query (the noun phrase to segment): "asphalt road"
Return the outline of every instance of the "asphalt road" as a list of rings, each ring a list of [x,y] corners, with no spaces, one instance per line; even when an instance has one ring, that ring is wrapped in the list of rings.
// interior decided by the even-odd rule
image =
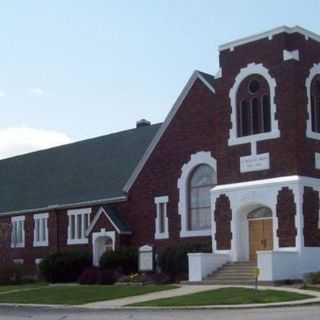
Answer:
[[[94,311],[70,309],[65,310],[41,308],[19,307],[0,307],[0,320],[19,320],[23,319],[52,320],[177,320],[181,319],[186,320],[195,320],[196,318],[200,320],[251,320],[299,320],[303,319],[312,320],[320,320],[320,305],[316,306],[282,308],[249,309],[241,310],[197,310],[175,311],[171,310],[155,311],[128,311],[124,310],[104,311]]]

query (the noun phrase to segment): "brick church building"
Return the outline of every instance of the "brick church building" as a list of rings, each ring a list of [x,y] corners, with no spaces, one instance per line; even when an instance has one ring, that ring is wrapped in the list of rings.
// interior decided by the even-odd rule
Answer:
[[[162,247],[177,246],[182,243],[212,241],[212,253],[194,253],[189,255],[189,280],[198,281],[228,262],[255,261],[260,269],[259,280],[266,281],[300,278],[307,272],[320,271],[320,218],[319,203],[320,181],[320,36],[300,27],[280,27],[267,32],[225,44],[219,47],[220,69],[215,76],[195,70],[163,123],[152,125],[144,119],[133,129],[7,159],[0,161],[0,252],[2,261],[10,260],[28,265],[35,265],[47,254],[60,250],[91,250],[95,265],[105,250],[114,250],[122,246],[152,246],[155,251]]]

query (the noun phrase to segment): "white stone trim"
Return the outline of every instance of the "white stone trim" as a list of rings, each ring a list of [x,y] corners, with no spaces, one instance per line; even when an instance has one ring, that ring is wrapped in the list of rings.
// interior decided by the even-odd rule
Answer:
[[[289,33],[287,34],[298,33],[304,35],[306,40],[311,39],[316,40],[314,41],[320,42],[320,36],[317,34],[303,28],[299,26],[290,27],[286,26],[280,26],[282,27],[275,28],[265,32],[256,34],[251,36],[239,39],[219,46],[219,51],[228,50],[233,51],[235,47],[239,46],[255,41],[262,39],[267,38],[270,40],[276,35],[280,33]]]
[[[118,227],[113,221],[107,211],[102,207],[100,207],[96,214],[94,218],[91,222],[86,232],[86,236],[90,236],[89,235],[98,221],[101,215],[104,214],[108,220],[117,232],[117,233],[122,234],[131,234],[133,233],[129,231],[127,232],[121,231]]]
[[[275,95],[276,83],[275,79],[271,77],[268,69],[261,64],[251,63],[246,66],[247,67],[242,68],[237,76],[236,76],[234,84],[229,93],[230,102],[231,106],[231,121],[232,125],[229,131],[229,136],[228,145],[236,145],[248,143],[251,143],[251,155],[256,154],[256,142],[280,137],[280,132],[278,126],[278,121],[276,118],[276,112]],[[267,82],[269,87],[270,93],[270,104],[271,126],[271,131],[269,132],[254,134],[248,136],[238,137],[237,134],[237,95],[238,89],[244,79],[253,74],[257,74],[263,77]]]
[[[287,50],[283,50],[283,59],[284,61],[293,60],[300,61],[300,53],[298,49],[296,50],[289,51]]]
[[[198,79],[202,81],[212,94],[214,92],[214,88],[207,81],[203,82],[204,77],[200,76],[200,72],[196,70],[193,73],[191,77],[186,84],[173,106],[157,133],[150,144],[127,182],[122,190],[126,193],[129,191],[145,164],[151,155],[156,146],[159,142],[162,136],[177,113],[194,84]]]
[[[13,259],[13,263],[16,264],[20,265],[24,264],[24,259],[20,258],[16,258],[18,259]]]
[[[48,246],[49,244],[49,236],[48,223],[49,213],[42,213],[38,214],[35,214],[33,217],[34,226],[33,239],[33,246],[36,247]],[[42,220],[45,219],[45,228],[44,233],[45,231],[45,236],[46,240],[44,241],[36,241],[36,235],[37,231],[36,229],[37,223],[36,225],[36,220]],[[42,224],[40,224],[40,229],[42,228]]]
[[[188,203],[188,180],[190,175],[194,168],[202,164],[208,165],[214,170],[215,174],[215,183],[217,183],[217,164],[216,159],[212,157],[211,152],[207,151],[201,151],[194,154],[192,154],[188,163],[184,164],[181,170],[181,175],[178,180],[177,185],[179,192],[179,201],[178,206],[179,214],[181,217],[181,226],[180,237],[192,237],[207,236],[211,235],[211,229],[205,230],[188,230],[187,227]]]
[[[87,244],[88,244],[88,239],[86,236],[86,230],[84,230],[84,218],[83,218],[87,213],[89,216],[89,221],[88,225],[90,225],[90,217],[92,210],[91,208],[82,208],[80,209],[76,209],[68,210],[67,214],[68,216],[68,232],[67,245]],[[78,221],[77,216],[81,215],[82,217],[82,233],[85,237],[79,238],[80,237],[73,239],[71,237],[71,216],[75,216],[75,229],[77,233],[77,227]]]
[[[247,213],[252,209],[262,206],[267,206],[272,210],[273,228],[273,252],[300,252],[304,247],[304,242],[303,229],[304,225],[303,214],[303,195],[305,186],[320,187],[320,179],[298,176],[289,176],[276,178],[216,186],[211,191],[211,200],[212,212],[214,212],[217,198],[224,193],[229,199],[232,212],[231,230],[233,237],[232,237],[230,253],[233,261],[248,259],[248,239],[245,238],[249,231],[241,228],[242,215]],[[297,232],[296,239],[296,243],[294,247],[279,247],[279,240],[277,235],[278,225],[278,219],[276,210],[277,206],[277,197],[280,190],[285,187],[289,188],[294,193],[294,201],[296,206],[295,225]],[[228,251],[221,251],[217,249],[215,237],[216,229],[215,220],[213,216],[212,223],[212,244],[214,253],[228,253]]]
[[[311,85],[314,78],[315,77],[320,74],[320,63],[313,65],[309,72],[309,76],[307,78],[305,82],[305,84],[307,95],[307,117],[306,136],[309,138],[320,140],[320,133],[312,131],[312,122],[311,101]]]
[[[98,257],[98,251],[97,244],[97,240],[102,237],[107,237],[111,239],[112,241],[112,250],[114,251],[115,249],[116,235],[115,231],[107,231],[103,228],[100,232],[96,232],[92,233],[92,243],[93,257],[92,255],[93,261],[93,265],[95,266],[99,266],[99,261],[100,257]]]
[[[167,205],[169,201],[169,197],[167,196],[163,196],[159,197],[155,197],[154,202],[156,206],[156,210],[155,227],[155,239],[169,239],[169,225],[167,213]],[[164,204],[164,232],[160,232],[160,204]]]
[[[24,248],[25,246],[25,216],[15,216],[11,218],[11,248]],[[13,228],[13,224],[17,223],[18,222],[22,222],[22,242],[18,243],[13,243],[12,241],[13,237],[12,236]]]

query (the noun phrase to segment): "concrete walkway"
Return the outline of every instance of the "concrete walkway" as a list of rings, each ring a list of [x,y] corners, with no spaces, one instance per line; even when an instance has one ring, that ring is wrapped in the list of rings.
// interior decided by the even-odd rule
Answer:
[[[251,286],[234,286],[226,285],[228,286],[218,285],[182,285],[180,288],[146,294],[138,296],[131,297],[86,304],[77,307],[92,309],[110,309],[127,308],[134,309],[138,308],[149,309],[160,309],[157,307],[131,307],[127,305],[158,299],[168,298],[190,294],[221,288],[231,287],[254,288]],[[313,296],[312,298],[296,301],[283,302],[263,304],[233,305],[223,305],[188,307],[167,307],[170,309],[185,309],[189,308],[196,309],[208,308],[212,309],[233,308],[255,308],[259,307],[290,306],[320,303],[320,292],[286,287],[281,287],[259,286],[259,289],[264,290],[268,289],[292,292]]]

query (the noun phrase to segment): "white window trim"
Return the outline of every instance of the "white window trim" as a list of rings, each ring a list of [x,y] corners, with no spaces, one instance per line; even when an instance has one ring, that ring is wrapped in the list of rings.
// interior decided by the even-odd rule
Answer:
[[[48,246],[49,244],[49,237],[48,226],[48,222],[49,214],[47,213],[43,213],[39,214],[35,214],[33,217],[34,221],[34,231],[33,246],[36,247]],[[45,230],[46,240],[44,241],[36,241],[36,232],[37,234],[36,225],[36,220],[43,220],[41,219],[45,219]]]
[[[68,234],[67,245],[87,244],[88,244],[88,239],[86,236],[86,232],[87,231],[83,230],[83,234],[85,237],[86,238],[71,239],[71,216],[75,216],[89,214],[89,220],[88,227],[90,224],[90,218],[92,210],[91,208],[82,208],[80,209],[74,209],[68,210],[67,214],[68,216]],[[77,218],[75,218],[75,230],[77,230],[77,226],[78,222]],[[82,226],[84,229],[84,225],[82,222]]]
[[[25,246],[25,216],[16,216],[11,218],[11,225],[12,227],[14,223],[21,221],[23,222],[22,233],[22,242],[20,243],[13,244],[12,241],[12,230],[11,233],[11,248],[24,248]]]
[[[229,137],[228,144],[229,146],[243,144],[247,143],[251,143],[251,153],[256,155],[256,145],[257,141],[261,141],[280,137],[280,132],[278,126],[278,121],[276,118],[276,112],[275,95],[276,83],[275,79],[271,77],[268,69],[261,64],[250,63],[246,67],[242,68],[237,76],[236,76],[234,84],[229,93],[229,96],[232,110],[231,115],[231,121],[232,125],[229,131]],[[237,94],[239,87],[244,79],[253,74],[257,74],[262,76],[267,82],[269,86],[270,92],[270,103],[271,125],[271,130],[270,132],[255,134],[247,136],[239,137],[237,135]]]
[[[24,264],[24,259],[23,259],[17,258],[19,259],[13,259],[14,264],[16,264],[20,265]]]
[[[320,133],[312,131],[312,122],[311,101],[311,85],[314,78],[315,77],[320,74],[320,63],[316,64],[314,64],[310,71],[305,83],[307,95],[307,112],[308,116],[307,117],[306,136],[309,138],[313,139],[320,140]]]
[[[167,212],[167,205],[169,201],[169,197],[167,196],[162,196],[160,197],[155,197],[154,202],[156,206],[156,210],[155,229],[155,239],[168,239],[169,237],[169,226]],[[164,232],[160,232],[160,204],[164,204]]]
[[[217,182],[217,164],[216,159],[212,157],[211,152],[205,151],[201,151],[191,155],[189,163],[184,164],[181,170],[181,175],[178,181],[177,185],[179,192],[179,201],[178,206],[179,214],[181,217],[181,227],[180,236],[181,238],[188,237],[192,237],[211,236],[211,228],[204,230],[188,230],[187,226],[188,218],[188,185],[189,177],[192,172],[194,168],[202,164],[208,165],[214,170],[215,174],[215,185]]]

